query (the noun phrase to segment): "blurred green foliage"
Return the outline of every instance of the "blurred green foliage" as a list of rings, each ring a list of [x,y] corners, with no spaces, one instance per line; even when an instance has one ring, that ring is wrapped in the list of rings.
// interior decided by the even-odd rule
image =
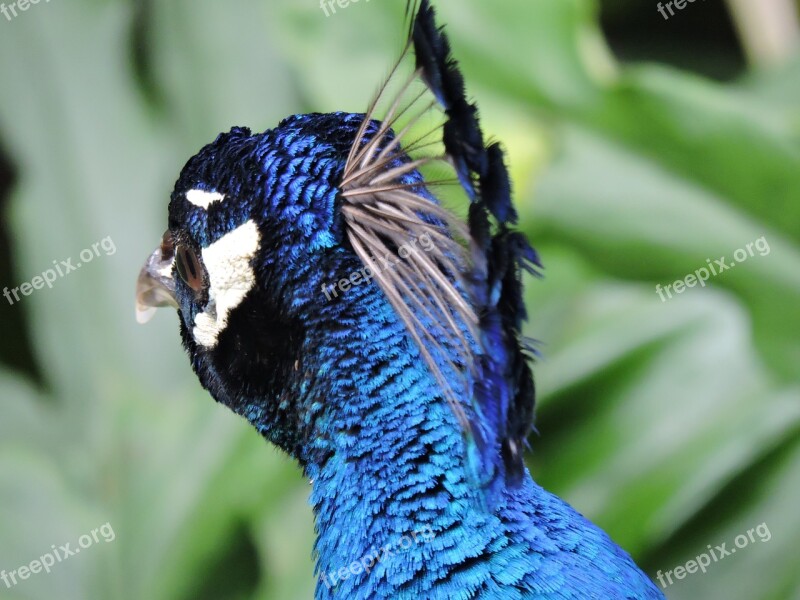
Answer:
[[[532,439],[534,477],[602,525],[654,575],[766,521],[774,536],[668,588],[669,598],[800,599],[797,547],[800,537],[800,376],[800,61],[724,85],[660,65],[622,66],[610,55],[597,24],[597,6],[588,0],[523,0],[443,2],[438,3],[488,132],[506,144],[524,225],[546,263],[546,279],[529,282],[530,335],[540,340],[538,436]],[[24,280],[109,235],[119,249],[13,306],[27,321],[47,392],[13,371],[0,372],[0,569],[12,570],[108,521],[117,537],[8,590],[0,583],[0,599],[299,599],[312,597],[313,522],[306,501],[309,488],[295,466],[200,389],[180,348],[175,314],[163,313],[146,329],[133,322],[133,285],[139,267],[164,228],[168,194],[181,165],[203,144],[235,124],[264,130],[295,111],[363,110],[402,45],[403,2],[361,2],[326,18],[315,2],[256,2],[75,0],[35,5],[12,22],[0,21],[0,137],[20,175],[8,211],[17,274]],[[656,284],[666,285],[765,235],[771,251],[663,303],[655,291]]]

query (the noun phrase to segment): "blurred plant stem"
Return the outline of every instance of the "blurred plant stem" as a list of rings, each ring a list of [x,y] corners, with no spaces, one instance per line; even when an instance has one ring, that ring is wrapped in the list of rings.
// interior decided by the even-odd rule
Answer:
[[[778,64],[785,61],[799,45],[800,35],[800,24],[795,0],[727,0],[729,10],[738,30],[742,45],[751,63],[756,66],[768,66]]]

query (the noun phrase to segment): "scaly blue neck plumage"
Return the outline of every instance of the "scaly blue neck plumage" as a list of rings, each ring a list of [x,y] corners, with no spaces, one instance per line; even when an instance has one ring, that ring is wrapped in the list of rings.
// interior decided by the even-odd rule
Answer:
[[[317,357],[297,366],[302,427],[307,433],[296,454],[313,483],[311,501],[317,525],[317,599],[434,598],[476,597],[495,598],[589,598],[660,598],[657,591],[628,558],[606,535],[556,497],[539,488],[525,471],[517,487],[502,489],[493,509],[487,509],[482,489],[472,484],[464,460],[466,443],[460,426],[398,319],[374,285],[353,287],[344,302],[329,305],[308,327],[305,355]],[[309,269],[296,274],[315,282],[325,278]]]
[[[402,590],[432,589],[439,579],[436,570],[468,572],[473,584],[490,577],[491,563],[479,567],[487,572],[481,576],[462,567],[469,553],[481,555],[495,545],[497,564],[501,564],[502,529],[497,518],[485,512],[481,489],[470,482],[464,459],[465,440],[460,426],[405,330],[377,287],[365,285],[348,290],[346,299],[329,307],[330,314],[320,316],[320,331],[311,334],[307,344],[314,347],[317,359],[305,368],[325,375],[315,379],[311,374],[303,393],[305,405],[320,404],[300,457],[313,484],[311,502],[316,515],[319,537],[316,547],[318,555],[318,598],[337,597],[359,598],[376,587],[366,580],[383,581],[385,597],[402,597]],[[350,572],[346,579],[340,573],[387,546],[398,553],[374,562],[371,574]],[[419,532],[431,532],[435,539],[419,536]],[[337,323],[337,331],[330,331],[330,323]],[[420,597],[409,591],[408,597]]]

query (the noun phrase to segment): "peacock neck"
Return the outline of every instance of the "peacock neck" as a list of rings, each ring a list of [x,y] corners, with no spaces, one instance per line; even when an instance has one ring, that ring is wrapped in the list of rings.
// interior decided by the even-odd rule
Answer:
[[[470,481],[465,464],[465,442],[460,425],[401,324],[381,312],[381,305],[367,306],[351,317],[338,315],[342,335],[328,331],[324,339],[313,340],[319,362],[314,369],[325,374],[315,392],[310,387],[304,404],[322,407],[311,420],[314,427],[301,451],[301,462],[314,487],[310,499],[316,516],[318,569],[322,590],[338,586],[337,597],[368,576],[364,565],[373,560],[372,572],[400,573],[425,557],[428,562],[448,559],[433,552],[436,547],[464,547],[466,538],[478,547],[489,542],[478,529],[490,519],[482,501],[480,489]]]

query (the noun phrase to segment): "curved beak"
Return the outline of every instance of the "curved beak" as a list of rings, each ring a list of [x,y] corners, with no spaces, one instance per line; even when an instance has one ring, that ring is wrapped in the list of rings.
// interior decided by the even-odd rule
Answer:
[[[150,256],[139,274],[136,287],[136,317],[138,322],[142,324],[147,323],[152,317],[158,307],[168,306],[179,308],[175,293],[175,285],[172,275],[172,270],[174,259],[174,248],[169,230],[164,235],[162,243]]]

